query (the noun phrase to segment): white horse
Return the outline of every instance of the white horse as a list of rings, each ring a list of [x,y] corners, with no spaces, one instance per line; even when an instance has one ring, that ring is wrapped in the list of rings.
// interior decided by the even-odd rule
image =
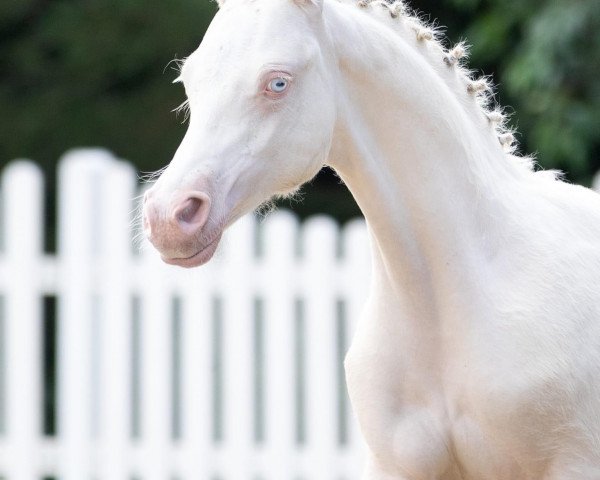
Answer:
[[[191,110],[190,127],[172,162],[145,198],[145,231],[166,262],[191,268],[211,259],[224,228],[274,195],[288,195],[326,164],[333,167],[349,187],[368,220],[374,269],[370,297],[345,363],[351,399],[370,452],[363,479],[600,480],[600,197],[587,189],[557,181],[551,172],[534,172],[529,161],[513,153],[514,137],[503,126],[503,114],[487,107],[489,85],[485,79],[472,79],[461,64],[465,46],[443,49],[434,30],[406,11],[402,4],[320,0],[224,0],[199,49],[186,60],[179,77],[185,86]]]

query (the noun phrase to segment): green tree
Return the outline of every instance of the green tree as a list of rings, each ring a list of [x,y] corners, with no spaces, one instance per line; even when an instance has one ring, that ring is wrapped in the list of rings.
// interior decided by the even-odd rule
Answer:
[[[193,0],[92,0],[83,2],[72,0],[4,0],[0,5],[0,103],[3,107],[0,111],[0,156],[2,160],[26,156],[50,165],[67,149],[79,146],[98,145],[107,147],[126,158],[134,160],[141,170],[153,170],[168,161],[181,136],[181,120],[170,113],[183,99],[183,90],[170,84],[175,75],[167,66],[170,60],[190,53],[198,46],[216,8],[215,2]]]
[[[492,0],[445,0],[444,5],[460,14],[461,22],[452,29],[451,36],[465,36],[472,45],[472,65],[494,76],[499,85],[499,98],[502,103],[514,108],[513,122],[522,134],[522,151],[538,153],[539,164],[545,168],[563,169],[571,180],[588,184],[593,174],[600,168],[600,58],[600,8],[595,0],[533,0],[525,2],[512,2]]]

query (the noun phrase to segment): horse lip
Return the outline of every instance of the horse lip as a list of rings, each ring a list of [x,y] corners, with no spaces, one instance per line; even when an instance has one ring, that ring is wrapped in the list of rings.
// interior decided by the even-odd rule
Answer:
[[[186,268],[193,268],[205,264],[211,259],[215,252],[223,233],[221,231],[216,237],[195,253],[188,257],[172,257],[170,258],[162,257],[162,259],[165,263]]]

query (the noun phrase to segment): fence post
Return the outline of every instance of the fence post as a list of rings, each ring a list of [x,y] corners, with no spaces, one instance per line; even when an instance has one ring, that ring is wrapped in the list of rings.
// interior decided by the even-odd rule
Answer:
[[[264,272],[261,288],[264,301],[265,361],[266,368],[265,383],[266,381],[264,412],[269,412],[265,417],[265,434],[266,454],[264,469],[269,472],[269,480],[291,478],[292,471],[298,469],[298,460],[293,453],[296,447],[295,372],[295,304],[298,288],[298,264],[296,259],[294,246],[298,233],[298,222],[290,212],[278,212],[269,216],[262,227],[264,234]]]
[[[212,381],[212,369],[211,360],[215,346],[212,341],[214,281],[215,274],[214,261],[186,276],[182,289],[181,360],[181,437],[184,462],[182,466],[185,479],[210,478],[214,467],[212,436],[212,417],[211,400],[214,393],[211,389]]]
[[[226,238],[223,278],[223,333],[224,343],[223,392],[224,418],[222,448],[223,458],[229,459],[220,465],[224,480],[253,478],[253,466],[250,457],[254,441],[253,437],[254,401],[253,395],[254,359],[253,341],[254,335],[253,320],[254,302],[254,281],[252,269],[256,223],[252,216],[245,216],[231,227]]]
[[[163,480],[168,477],[170,430],[170,398],[171,386],[170,363],[172,356],[172,332],[171,328],[173,291],[170,281],[174,273],[174,267],[169,268],[162,263],[158,254],[150,245],[146,244],[142,254],[140,274],[138,280],[141,296],[141,402],[140,406],[141,412],[141,443],[142,449],[140,477],[144,480]]]
[[[99,290],[103,304],[99,334],[99,385],[97,389],[99,393],[99,408],[98,433],[100,442],[98,469],[101,480],[129,480],[127,460],[129,455],[131,416],[130,384],[132,377],[130,357],[131,339],[132,271],[132,254],[131,249],[133,200],[135,189],[135,174],[131,166],[123,162],[114,161],[101,186],[101,197],[105,203],[101,229],[102,246],[99,269],[100,278]]]
[[[64,458],[59,476],[63,480],[80,480],[91,476],[91,449],[93,392],[92,383],[92,323],[99,320],[99,303],[94,295],[96,262],[100,248],[102,218],[104,214],[101,195],[103,176],[114,160],[108,152],[101,150],[76,150],[66,154],[59,163],[59,238],[58,247],[60,296],[59,300],[58,347],[58,434],[63,446]]]
[[[336,285],[336,255],[337,227],[332,219],[320,216],[307,221],[303,229],[304,252],[306,266],[305,289],[305,307],[306,345],[307,415],[308,465],[311,469],[311,478],[318,480],[331,480],[336,477],[339,465],[334,458],[337,447],[336,421],[338,410],[338,376],[336,345],[336,293],[338,289]]]
[[[41,273],[40,263],[43,245],[42,228],[43,180],[41,171],[31,163],[19,161],[7,167],[2,178],[5,212],[6,270],[8,281],[6,285],[6,305],[4,347],[6,354],[6,427],[7,438],[11,446],[7,460],[8,466],[7,478],[11,479],[32,480],[39,475],[36,451],[42,427],[41,403],[41,336],[42,320],[40,283]]]

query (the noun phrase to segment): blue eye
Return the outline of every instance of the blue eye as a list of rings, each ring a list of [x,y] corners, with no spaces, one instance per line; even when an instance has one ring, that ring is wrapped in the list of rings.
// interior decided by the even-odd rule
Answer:
[[[289,84],[289,80],[287,78],[281,77],[276,77],[278,78],[274,78],[269,82],[268,86],[268,90],[272,92],[277,94],[282,93],[287,89]]]

